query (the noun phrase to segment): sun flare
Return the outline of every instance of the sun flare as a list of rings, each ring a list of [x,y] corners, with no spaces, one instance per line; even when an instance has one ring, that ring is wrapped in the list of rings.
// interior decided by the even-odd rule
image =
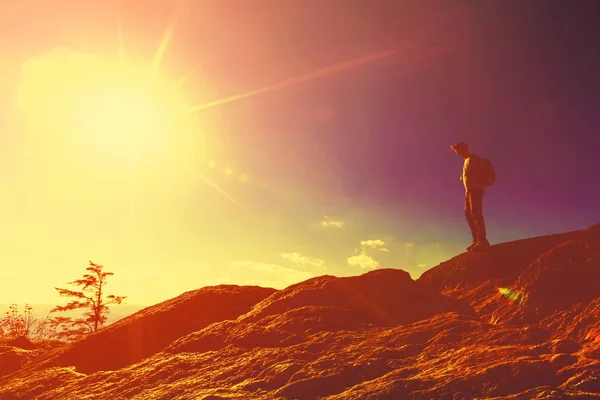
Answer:
[[[80,112],[76,114],[81,131],[89,144],[89,148],[99,149],[104,153],[123,155],[142,153],[160,148],[162,143],[169,131],[169,106],[161,103],[150,97],[145,97],[141,93],[123,88],[116,88],[98,93],[83,102]]]
[[[195,133],[194,122],[186,111],[189,107],[179,87],[165,77],[154,71],[150,63],[140,63],[120,58],[103,58],[95,55],[74,53],[68,50],[56,50],[28,61],[23,67],[19,89],[19,107],[38,131],[42,129],[58,138],[58,145],[68,144],[84,154],[120,161],[133,159],[147,161],[176,142],[174,136]]]

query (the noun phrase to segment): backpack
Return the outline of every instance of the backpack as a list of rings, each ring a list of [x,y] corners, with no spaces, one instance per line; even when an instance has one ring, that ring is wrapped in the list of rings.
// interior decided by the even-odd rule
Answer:
[[[486,158],[482,158],[482,162],[483,174],[482,173],[483,183],[485,187],[488,187],[492,185],[493,185],[496,179],[496,176],[494,168],[490,160]]]

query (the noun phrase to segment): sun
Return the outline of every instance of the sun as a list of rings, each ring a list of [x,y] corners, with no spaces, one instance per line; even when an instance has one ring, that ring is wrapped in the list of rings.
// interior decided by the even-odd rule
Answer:
[[[87,147],[103,153],[121,157],[139,155],[146,156],[164,147],[169,132],[173,133],[174,124],[172,105],[151,96],[145,95],[138,90],[132,90],[126,87],[105,88],[96,92],[88,98],[82,99],[81,110],[75,116],[78,121],[77,125],[81,128],[82,139],[87,142]]]
[[[29,60],[23,67],[19,89],[19,107],[36,129],[54,136],[52,142],[57,146],[68,147],[89,157],[100,157],[113,163],[120,163],[132,161],[149,162],[176,142],[174,136],[197,132],[189,112],[189,105],[179,87],[172,81],[154,71],[151,64],[120,58],[101,57],[93,54],[79,54],[66,49],[60,49]]]

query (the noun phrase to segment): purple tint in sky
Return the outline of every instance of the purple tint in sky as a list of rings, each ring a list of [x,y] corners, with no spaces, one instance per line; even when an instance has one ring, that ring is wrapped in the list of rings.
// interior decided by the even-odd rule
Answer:
[[[412,220],[389,225],[404,229],[426,222],[447,235],[450,229],[466,236],[468,231],[462,213],[463,189],[459,178],[462,161],[448,147],[461,140],[469,143],[473,151],[493,160],[499,179],[486,195],[484,207],[492,241],[584,228],[600,221],[599,149],[600,105],[600,54],[598,21],[600,2],[595,0],[561,1],[549,0],[457,1],[435,0],[326,0],[209,0],[193,4],[186,21],[178,26],[164,62],[165,68],[184,65],[198,66],[200,78],[187,82],[200,104],[257,89],[336,64],[393,48],[404,49],[395,56],[280,90],[201,111],[199,117],[218,121],[219,131],[206,133],[219,157],[232,160],[273,187],[316,193],[327,210],[362,209],[380,215],[410,214]],[[93,51],[116,51],[116,10],[101,2],[77,2],[70,5],[73,23],[54,27],[58,22],[48,18],[26,25],[10,21],[0,26],[0,42],[19,55],[53,50],[58,42]],[[123,36],[136,43],[147,43],[147,47],[127,46],[128,55],[150,59],[164,30],[167,11],[175,2],[121,1]],[[284,218],[298,214],[298,204],[281,205],[275,210]],[[43,15],[45,7],[58,7],[49,3],[35,5]],[[25,50],[17,47],[20,42],[36,42]],[[102,33],[80,35],[82,31]],[[23,16],[30,10],[23,5]]]
[[[449,218],[446,228],[466,230],[462,213],[461,160],[448,147],[457,141],[468,141],[472,150],[493,160],[499,180],[486,194],[484,213],[494,230],[490,234],[495,241],[513,239],[517,237],[584,228],[600,221],[599,149],[600,63],[598,16],[600,3],[592,1],[403,2],[394,0],[361,2],[293,2],[253,11],[254,21],[270,21],[262,34],[269,44],[256,53],[231,48],[231,65],[210,71],[226,83],[230,74],[236,75],[236,86],[251,89],[258,85],[261,68],[272,77],[288,77],[360,55],[399,45],[414,44],[412,49],[393,58],[287,90],[216,109],[207,113],[227,113],[237,121],[236,128],[226,133],[231,152],[251,163],[279,185],[301,186],[326,169],[335,169],[336,182],[346,195],[383,213],[398,207],[411,210],[425,219]],[[262,161],[267,152],[273,161],[268,170]],[[321,190],[308,184],[306,190]],[[248,155],[247,149],[261,150]]]

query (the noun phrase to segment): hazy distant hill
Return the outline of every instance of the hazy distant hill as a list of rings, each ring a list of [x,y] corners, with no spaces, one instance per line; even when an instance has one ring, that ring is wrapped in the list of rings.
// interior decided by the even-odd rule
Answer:
[[[142,310],[82,340],[51,351],[22,349],[9,346],[0,349],[0,399],[69,399],[92,398],[123,399],[345,399],[581,399],[600,398],[600,224],[586,230],[498,244],[485,253],[464,253],[426,272],[416,282],[403,270],[383,269],[352,277],[321,276],[279,290],[250,286],[223,285],[198,289]]]
[[[110,313],[108,316],[107,324],[110,324],[136,312],[145,307],[144,305],[137,305],[124,304],[120,305],[110,305]],[[50,310],[56,306],[55,304],[28,304],[33,308],[32,312],[35,317],[43,317],[47,316]],[[4,316],[7,311],[9,310],[10,304],[0,304],[0,316]],[[73,314],[61,313],[56,313],[56,315],[78,315],[82,313],[82,310],[73,311]],[[25,304],[17,304],[18,306],[19,313],[23,313]]]

